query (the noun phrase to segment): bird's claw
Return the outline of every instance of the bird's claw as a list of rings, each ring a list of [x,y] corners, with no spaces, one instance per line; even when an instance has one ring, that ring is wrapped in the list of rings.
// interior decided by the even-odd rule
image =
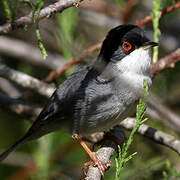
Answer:
[[[105,163],[104,163],[98,159],[96,160],[98,161],[94,162],[94,165],[96,168],[97,166],[102,176],[104,176],[104,173],[108,168]]]
[[[104,176],[104,172],[108,169],[109,169],[110,166],[108,162],[107,165],[100,160],[99,161],[98,157],[94,154],[93,158],[89,161],[84,164],[84,165],[86,168],[91,165],[91,166],[95,167],[99,167],[98,168],[102,176]]]

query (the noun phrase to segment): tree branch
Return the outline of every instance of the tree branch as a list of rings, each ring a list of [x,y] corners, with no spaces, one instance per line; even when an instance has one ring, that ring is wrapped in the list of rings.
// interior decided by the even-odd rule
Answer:
[[[75,6],[84,0],[61,0],[57,2],[48,6],[48,7],[43,8],[40,12],[39,17],[38,15],[37,21],[39,21],[45,18],[49,18],[52,15],[56,13],[61,12],[66,9],[70,7]],[[11,31],[18,28],[22,28],[28,25],[30,25],[34,23],[33,18],[33,12],[31,12],[31,13],[14,21],[13,24],[9,23],[3,24],[5,25],[0,26],[0,35],[9,33]]]
[[[42,109],[39,105],[36,105],[28,103],[25,102],[16,98],[13,98],[9,97],[6,95],[2,93],[0,93],[0,106],[3,108],[9,108],[11,111],[16,113],[16,114],[25,116],[29,118],[31,122],[36,118]]]
[[[8,95],[8,96],[17,98],[21,97],[22,94],[14,84],[8,80],[4,78],[1,78],[0,76],[0,91],[1,91]]]
[[[10,80],[14,82],[15,82],[21,86],[25,88],[31,89],[35,91],[41,95],[43,96],[50,97],[53,93],[55,90],[56,89],[52,86],[40,81],[37,79],[21,72],[14,70],[1,63],[0,64],[0,76],[1,76]]]
[[[177,139],[173,136],[161,131],[151,127],[145,124],[142,124],[138,130],[138,133],[143,136],[147,137],[151,139],[155,142],[163,145],[170,148],[171,149],[176,152],[180,155],[180,140]],[[124,127],[126,129],[131,131],[134,127],[136,123],[136,119],[134,118],[128,118],[126,119],[120,123],[120,126]]]
[[[68,69],[74,65],[82,61],[83,59],[84,61],[84,58],[88,56],[93,52],[99,50],[102,44],[102,42],[100,42],[100,43],[93,46],[92,46],[86,50],[84,50],[80,56],[79,57],[79,58],[71,60],[71,61],[66,64],[62,67],[59,67],[56,71],[52,71],[47,77],[45,80],[47,82],[51,81],[56,78],[62,74]]]
[[[180,2],[177,2],[177,3],[162,10],[160,15],[161,17],[167,14],[172,12],[174,10],[178,8],[180,8]],[[143,20],[141,20],[136,22],[136,25],[141,26],[146,24],[152,22],[152,17],[150,16],[145,17]]]
[[[56,67],[61,67],[65,65],[65,62],[63,57],[59,55],[48,52],[48,56],[46,60],[44,60],[42,54],[39,49],[33,46],[32,45],[16,39],[9,38],[4,36],[0,36],[0,53],[5,55],[8,56],[14,57],[18,59],[22,59],[22,60],[34,65],[47,68],[51,70],[55,70],[58,68]]]
[[[174,67],[174,64],[178,62],[179,60],[180,62],[180,48],[179,48],[173,52],[169,55],[162,58],[156,63],[153,64],[151,68],[151,73],[153,76],[157,73],[165,69],[165,68]]]
[[[107,139],[105,139],[100,149],[97,150],[96,154],[100,161],[101,160],[105,165],[106,163],[106,166],[110,167],[110,159],[117,150],[117,145],[114,141]],[[98,168],[91,165],[91,166],[88,167],[88,171],[86,175],[85,180],[100,180],[101,178],[101,174]],[[118,127],[114,127],[113,130],[111,130],[112,135],[116,138],[117,138],[120,143],[121,143],[122,146],[125,141],[125,137],[124,133],[122,129]]]

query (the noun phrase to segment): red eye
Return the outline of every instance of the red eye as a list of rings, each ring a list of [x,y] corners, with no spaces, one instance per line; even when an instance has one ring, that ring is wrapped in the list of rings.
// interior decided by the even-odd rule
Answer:
[[[124,41],[122,45],[122,48],[126,51],[127,51],[131,50],[132,46],[129,42],[125,41]]]

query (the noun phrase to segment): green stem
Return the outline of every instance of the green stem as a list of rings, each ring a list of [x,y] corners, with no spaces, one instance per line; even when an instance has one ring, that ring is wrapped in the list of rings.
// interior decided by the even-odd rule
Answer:
[[[163,0],[154,0],[153,3],[154,8],[152,12],[152,20],[154,32],[154,42],[158,42],[159,40],[159,31],[160,33],[159,26],[159,21],[161,13],[162,1]],[[158,50],[159,50],[158,46],[156,47],[154,47],[153,50],[153,63],[157,62],[158,60]]]
[[[3,4],[6,16],[7,20],[10,21],[12,20],[12,15],[11,11],[9,7],[9,5],[7,1],[8,0],[3,0]]]
[[[39,26],[37,24],[36,29],[36,34],[38,42],[39,47],[44,59],[48,58],[47,57],[47,53],[42,41],[40,34]]]

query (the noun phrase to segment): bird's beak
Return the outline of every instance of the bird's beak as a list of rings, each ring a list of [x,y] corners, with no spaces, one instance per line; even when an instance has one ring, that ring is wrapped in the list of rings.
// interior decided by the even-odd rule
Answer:
[[[159,44],[155,42],[150,41],[146,41],[148,42],[143,43],[142,47],[144,48],[142,49],[146,49],[145,50],[155,46],[158,46]]]

